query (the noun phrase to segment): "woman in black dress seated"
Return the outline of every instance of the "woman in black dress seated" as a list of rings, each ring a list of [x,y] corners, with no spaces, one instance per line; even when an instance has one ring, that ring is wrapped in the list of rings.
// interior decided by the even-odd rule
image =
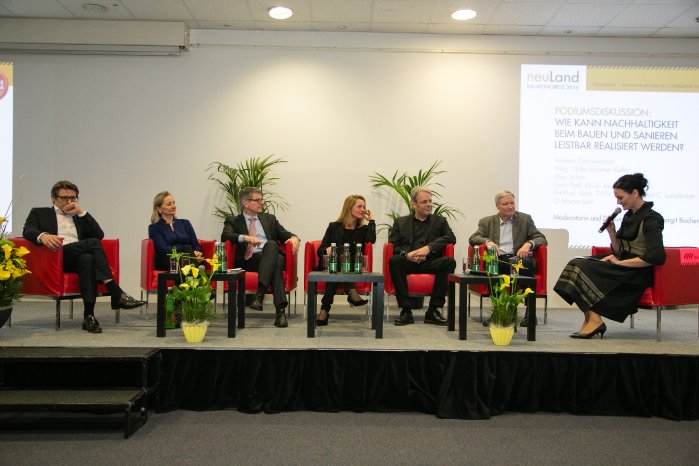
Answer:
[[[570,336],[574,338],[588,339],[598,334],[602,338],[607,329],[602,317],[623,323],[628,316],[637,312],[637,302],[645,290],[653,284],[653,266],[663,264],[666,259],[662,234],[664,223],[663,217],[652,209],[653,203],[644,200],[648,183],[642,173],[623,175],[613,185],[618,204],[627,211],[617,232],[612,221],[607,228],[610,237],[613,254],[591,258],[577,258],[570,261],[564,269],[553,289],[569,304],[575,303],[583,312],[585,316],[581,329]]]
[[[331,242],[337,245],[338,257],[341,253],[343,244],[349,243],[351,259],[354,264],[355,254],[362,254],[365,243],[374,243],[376,239],[376,226],[370,210],[366,209],[366,202],[364,197],[360,195],[351,195],[346,198],[338,220],[329,224],[317,252],[319,259],[319,270],[323,268],[322,259],[323,255],[329,255],[331,250]],[[320,312],[316,322],[317,326],[324,326],[328,324],[329,314],[339,283],[331,282],[326,284],[325,292],[322,298]],[[347,300],[353,306],[365,305],[368,301],[362,298],[356,290],[354,283],[342,283],[347,294]],[[362,250],[356,250],[356,244],[362,243]]]
[[[155,262],[154,266],[156,270],[169,270],[169,255],[173,248],[178,252],[191,256],[199,258],[203,256],[201,248],[191,223],[185,219],[176,218],[176,204],[173,196],[169,192],[165,191],[156,195],[153,201],[153,210],[147,236],[153,241],[155,252]]]

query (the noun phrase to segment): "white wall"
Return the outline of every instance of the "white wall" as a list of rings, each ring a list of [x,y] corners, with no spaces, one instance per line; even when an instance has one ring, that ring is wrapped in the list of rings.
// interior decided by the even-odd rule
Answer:
[[[206,168],[212,160],[232,164],[250,157],[275,154],[289,161],[277,171],[281,179],[276,189],[292,205],[288,212],[278,214],[282,223],[305,240],[320,239],[328,222],[334,220],[347,193],[363,193],[381,222],[392,202],[369,188],[368,176],[375,171],[388,175],[397,170],[414,172],[442,159],[441,192],[450,204],[461,209],[466,217],[451,224],[458,238],[457,257],[465,255],[467,241],[479,218],[494,212],[493,193],[503,188],[517,191],[519,68],[520,63],[545,63],[697,66],[696,40],[636,40],[533,38],[505,38],[410,35],[229,32],[193,31],[192,42],[201,44],[179,57],[70,56],[32,55],[0,56],[0,61],[15,62],[15,95],[14,234],[21,234],[21,226],[31,206],[50,205],[49,189],[57,179],[70,179],[79,185],[81,202],[99,221],[107,235],[121,239],[122,284],[129,293],[138,294],[141,238],[145,238],[154,194],[166,188],[176,196],[179,216],[191,220],[200,238],[217,239],[223,226],[211,213],[221,197],[207,177]],[[551,242],[549,285],[551,306],[565,305],[550,289],[569,256],[566,231],[546,231]],[[381,257],[377,254],[374,269],[380,269]],[[379,251],[386,233],[378,239]]]

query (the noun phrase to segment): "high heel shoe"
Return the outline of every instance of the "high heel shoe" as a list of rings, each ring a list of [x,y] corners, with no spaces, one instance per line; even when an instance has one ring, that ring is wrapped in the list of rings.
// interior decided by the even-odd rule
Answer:
[[[350,305],[354,307],[363,306],[367,304],[369,300],[363,299],[362,299],[360,295],[354,289],[349,292],[348,293],[347,300]]]
[[[570,335],[571,338],[580,339],[590,339],[596,335],[600,333],[600,338],[602,339],[605,332],[606,332],[607,328],[605,323],[603,323],[596,328],[596,329],[589,333],[585,334],[578,332]]]
[[[329,311],[326,310],[326,318],[324,319],[319,319],[321,318],[316,319],[316,326],[318,327],[327,326],[329,321]]]

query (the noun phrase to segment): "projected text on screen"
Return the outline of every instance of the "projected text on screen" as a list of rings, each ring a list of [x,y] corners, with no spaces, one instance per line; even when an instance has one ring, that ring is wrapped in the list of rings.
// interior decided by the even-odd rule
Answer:
[[[597,231],[601,223],[616,207],[611,185],[623,174],[643,172],[650,183],[646,199],[655,202],[655,208],[666,220],[664,239],[667,246],[696,245],[699,228],[699,206],[695,181],[699,166],[699,68],[611,67],[544,65],[521,65],[521,84],[519,202],[523,211],[532,214],[539,227],[569,230],[570,247],[585,247],[608,243],[608,236]]]

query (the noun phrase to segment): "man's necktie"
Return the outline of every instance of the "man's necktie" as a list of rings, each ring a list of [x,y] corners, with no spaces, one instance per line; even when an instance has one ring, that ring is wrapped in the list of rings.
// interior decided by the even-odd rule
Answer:
[[[253,243],[249,242],[246,247],[246,251],[244,257],[245,260],[249,260],[252,257],[254,248]],[[250,220],[249,231],[248,235],[254,237],[256,236],[255,217],[251,217]]]

